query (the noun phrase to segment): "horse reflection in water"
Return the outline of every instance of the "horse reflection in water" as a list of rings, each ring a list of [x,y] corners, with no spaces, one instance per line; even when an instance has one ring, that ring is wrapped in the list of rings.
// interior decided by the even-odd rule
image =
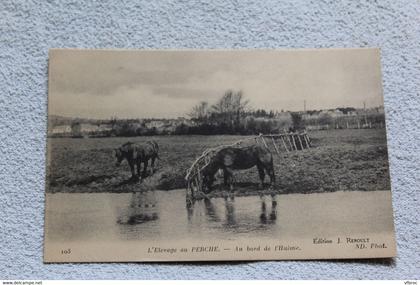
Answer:
[[[159,218],[158,212],[159,212],[157,200],[156,196],[154,191],[147,191],[145,192],[137,192],[133,193],[131,198],[129,207],[121,212],[117,221],[117,223],[122,224],[134,225],[156,220]]]
[[[277,212],[276,207],[277,209],[277,202],[273,197],[271,204],[271,211],[268,215],[266,203],[263,199],[262,201],[261,210],[260,220],[262,224],[268,224],[275,223],[275,222],[277,218]]]
[[[200,222],[200,218],[205,218],[209,222],[222,223],[224,228],[234,228],[248,223],[247,219],[250,218],[249,212],[247,213],[243,205],[237,209],[234,198],[230,199],[224,198],[224,219],[222,218],[223,214],[223,210],[220,207],[221,198],[208,199],[207,198],[200,201],[195,201],[187,206],[188,220],[190,224]],[[260,208],[260,212],[256,212],[254,217],[258,219],[261,225],[266,225],[275,224],[277,217],[277,202],[275,196],[271,196],[271,203],[266,199],[268,197],[260,197],[261,204]],[[219,208],[214,205],[219,204]]]

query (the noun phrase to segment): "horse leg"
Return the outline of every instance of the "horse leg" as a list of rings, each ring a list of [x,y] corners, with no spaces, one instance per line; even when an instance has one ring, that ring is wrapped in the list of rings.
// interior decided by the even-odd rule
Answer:
[[[152,174],[156,173],[155,172],[155,166],[154,165],[156,157],[154,155],[151,159],[151,164]]]
[[[277,212],[276,208],[277,206],[277,202],[274,195],[272,195],[272,205],[270,217],[270,220],[274,221],[275,219],[276,221],[277,216]]]
[[[135,177],[135,169],[134,162],[132,161],[128,161],[130,169],[132,176],[131,178],[134,179]]]
[[[233,170],[227,167],[225,169],[225,173],[224,178],[228,177],[229,188],[232,193],[234,191],[233,184]],[[229,175],[226,175],[227,174]]]
[[[259,174],[259,175],[261,182],[261,189],[265,188],[264,187],[264,180],[265,176],[264,167],[262,165],[258,164],[257,163],[257,167]]]
[[[137,175],[140,179],[140,173],[141,165],[141,161],[139,160],[138,159],[136,163],[137,167]]]
[[[268,174],[270,177],[270,187],[274,187],[275,181],[275,176],[273,163],[272,160],[268,168],[267,169]]]
[[[148,161],[147,159],[143,161],[144,165],[143,174],[142,172],[142,176],[144,179],[147,175],[147,171]]]
[[[266,204],[264,200],[262,200],[261,207],[260,221],[264,224],[267,222],[266,208]]]
[[[227,186],[228,186],[229,172],[228,173],[227,169],[224,168],[223,171],[224,185]]]

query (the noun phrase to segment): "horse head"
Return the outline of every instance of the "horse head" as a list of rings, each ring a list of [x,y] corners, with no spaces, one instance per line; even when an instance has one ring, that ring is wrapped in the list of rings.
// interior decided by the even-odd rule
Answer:
[[[117,160],[115,165],[118,167],[119,165],[120,167],[122,160],[123,162],[124,156],[123,149],[120,147],[115,149],[115,156]]]

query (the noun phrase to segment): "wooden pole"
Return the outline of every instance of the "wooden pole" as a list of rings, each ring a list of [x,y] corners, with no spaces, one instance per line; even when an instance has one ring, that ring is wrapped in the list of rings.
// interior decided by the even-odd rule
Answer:
[[[190,187],[190,182],[191,181],[187,180],[186,195],[187,200],[190,195],[191,190],[190,189],[191,185]]]
[[[295,150],[297,150],[297,146],[296,146],[294,134],[291,135],[293,144]]]
[[[261,136],[261,138],[266,148],[269,150],[267,143],[265,141],[264,137]]]
[[[281,136],[281,138],[283,145],[285,148],[288,153],[289,151],[289,150],[286,144],[283,136]]]
[[[304,148],[302,143],[301,136],[300,134],[297,134],[297,136],[301,146],[301,150],[305,149]]]
[[[276,151],[277,154],[280,154],[274,139],[274,137],[270,137],[272,138],[272,142]]]
[[[201,189],[199,181],[198,176],[195,176],[195,178],[196,190],[200,190],[198,191],[202,192]]]
[[[290,146],[290,150],[293,151],[293,147],[290,137],[290,135],[286,135],[287,138]]]
[[[197,170],[197,177],[199,185],[199,189],[202,193],[203,192],[202,185],[201,170]]]
[[[309,148],[309,144],[307,140],[307,136],[306,138],[307,135],[305,134],[307,133],[303,134],[303,138],[305,142],[305,148]]]
[[[310,142],[309,138],[307,134],[305,134],[304,137],[308,147],[309,149],[310,145],[311,147]]]
[[[195,193],[196,195],[194,187],[194,183],[191,179],[189,182],[190,188],[190,196],[193,200],[195,197]]]

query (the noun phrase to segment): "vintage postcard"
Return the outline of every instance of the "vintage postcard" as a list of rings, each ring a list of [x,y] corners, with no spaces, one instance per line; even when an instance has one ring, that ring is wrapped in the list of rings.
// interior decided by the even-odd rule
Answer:
[[[55,49],[50,51],[49,75],[47,163],[44,262],[189,261],[375,258],[394,257],[396,252],[380,63],[379,49],[249,50],[77,50]]]

